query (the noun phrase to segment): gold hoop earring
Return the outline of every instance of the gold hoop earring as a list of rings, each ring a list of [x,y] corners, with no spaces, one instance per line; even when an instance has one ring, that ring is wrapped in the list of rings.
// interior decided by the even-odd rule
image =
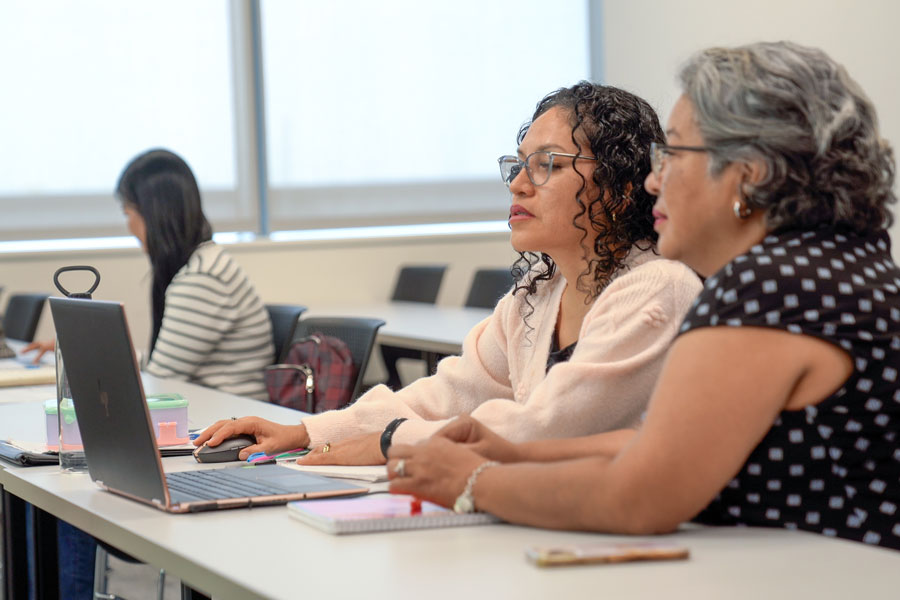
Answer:
[[[733,205],[733,209],[735,217],[740,220],[745,220],[750,217],[753,211],[752,208],[743,206],[740,201],[736,200]]]

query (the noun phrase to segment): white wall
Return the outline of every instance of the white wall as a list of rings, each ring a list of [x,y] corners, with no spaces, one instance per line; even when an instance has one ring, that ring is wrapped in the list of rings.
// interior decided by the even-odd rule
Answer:
[[[318,306],[387,301],[392,291],[398,266],[404,264],[449,264],[437,303],[462,306],[475,268],[509,266],[516,257],[509,244],[508,234],[478,234],[440,237],[330,242],[261,242],[228,246],[228,251],[245,269],[265,303],[290,303]],[[60,266],[78,264],[93,265],[100,271],[102,279],[94,298],[124,302],[136,348],[144,349],[149,341],[150,328],[149,285],[149,263],[139,249],[0,255],[0,284],[6,287],[0,306],[4,305],[11,292],[46,292],[58,295],[52,284],[52,274]],[[51,339],[54,334],[49,310],[45,310],[38,328],[37,339]],[[65,275],[62,283],[71,289],[82,288],[77,273]]]
[[[892,143],[896,153],[900,154],[900,40],[896,30],[900,17],[900,3],[895,0],[760,0],[749,2],[726,0],[608,0],[603,3],[603,32],[606,82],[629,90],[645,98],[657,108],[664,123],[678,95],[675,77],[679,66],[695,51],[714,45],[736,45],[760,41],[788,40],[821,48],[846,67],[874,102],[880,119],[882,135]],[[894,205],[894,213],[898,218],[891,230],[894,260],[900,260],[900,206]]]

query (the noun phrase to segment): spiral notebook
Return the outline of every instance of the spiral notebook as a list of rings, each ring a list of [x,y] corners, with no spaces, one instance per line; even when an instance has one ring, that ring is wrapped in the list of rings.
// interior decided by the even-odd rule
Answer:
[[[328,533],[343,534],[478,525],[501,522],[499,518],[486,513],[475,513],[459,514],[435,504],[418,500],[411,495],[371,494],[366,496],[331,500],[307,500],[290,502],[287,506],[290,516]]]

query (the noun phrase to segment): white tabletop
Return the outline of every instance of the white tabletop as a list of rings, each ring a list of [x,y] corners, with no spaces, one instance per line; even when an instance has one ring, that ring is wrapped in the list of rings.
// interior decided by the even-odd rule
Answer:
[[[472,328],[491,314],[491,309],[447,306],[413,302],[386,302],[360,305],[330,305],[326,307],[313,306],[302,316],[348,316],[378,318],[385,320],[386,324],[379,330],[378,341],[382,343],[425,351],[446,354],[459,354],[465,336]]]
[[[805,533],[762,529],[691,528],[666,538],[689,547],[692,556],[688,561],[542,569],[527,564],[523,552],[528,545],[625,540],[615,536],[556,532],[504,525],[338,536],[329,535],[291,519],[283,506],[172,516],[92,487],[86,475],[63,475],[54,467],[0,470],[0,482],[10,491],[145,561],[164,568],[193,587],[219,598],[365,597],[370,598],[556,598],[823,598],[882,597],[896,586],[900,555],[895,552]],[[189,462],[190,458],[165,459],[166,467]]]
[[[18,468],[8,465],[0,473],[0,483],[10,492],[149,563],[162,567],[193,587],[218,598],[437,598],[653,598],[820,598],[885,597],[896,590],[900,553],[812,534],[774,529],[688,527],[664,539],[688,546],[692,557],[686,561],[540,569],[523,558],[526,546],[602,541],[635,541],[618,536],[550,531],[506,525],[332,536],[290,518],[282,506],[172,516],[96,488],[86,475],[64,475],[55,467]],[[300,414],[274,405],[242,399],[182,383],[167,382],[145,377],[147,392],[180,392],[190,400],[190,419],[196,426],[220,417],[258,414],[286,423],[296,422]],[[37,403],[0,404],[0,428],[15,429],[9,422],[23,418],[21,409]],[[165,469],[204,468],[187,456],[163,459]]]

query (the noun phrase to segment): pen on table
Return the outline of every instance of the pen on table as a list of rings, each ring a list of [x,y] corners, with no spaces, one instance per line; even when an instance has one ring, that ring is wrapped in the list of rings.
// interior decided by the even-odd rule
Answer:
[[[415,497],[410,500],[410,515],[418,515],[422,513],[422,500],[416,497]]]
[[[255,464],[270,464],[279,459],[294,458],[307,454],[309,450],[304,448],[300,448],[274,455],[268,455],[263,452],[252,453],[246,460],[248,463]]]

